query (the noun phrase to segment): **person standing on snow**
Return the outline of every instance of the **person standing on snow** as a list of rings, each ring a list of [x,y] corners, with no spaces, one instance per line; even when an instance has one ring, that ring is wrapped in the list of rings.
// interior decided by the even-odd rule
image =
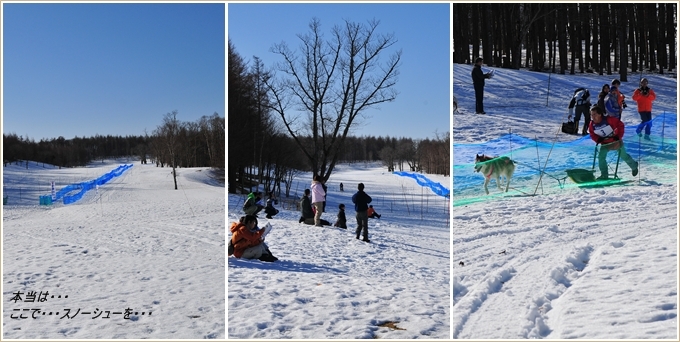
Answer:
[[[626,151],[622,140],[625,128],[623,123],[617,118],[613,116],[604,116],[601,108],[594,106],[591,110],[591,121],[589,129],[591,139],[601,146],[598,157],[601,174],[598,180],[608,180],[608,166],[606,160],[607,155],[609,151],[619,151],[621,159],[628,164],[632,171],[632,175],[635,176],[638,174],[638,163],[632,159]]]
[[[623,108],[620,106],[619,99],[619,92],[617,86],[612,86],[608,95],[606,96],[604,101],[606,114],[607,116],[614,117],[620,120]]]
[[[321,227],[321,215],[323,212],[323,208],[326,194],[323,187],[324,186],[319,175],[314,175],[312,183],[310,188],[312,195],[311,201],[313,206],[314,206],[315,212],[314,218],[315,226]]]
[[[358,228],[357,226],[356,233],[356,239],[358,239],[363,230],[363,242],[371,242],[368,238],[368,216],[367,212],[368,208],[368,204],[373,200],[369,195],[364,192],[364,184],[359,182],[358,187],[358,191],[352,197],[352,201],[355,205],[356,217]]]
[[[638,107],[638,112],[641,118],[642,122],[636,129],[636,133],[640,136],[643,129],[645,130],[644,139],[650,140],[650,136],[652,123],[651,120],[652,102],[655,100],[656,96],[654,91],[648,87],[648,80],[642,77],[639,88],[635,90],[632,97],[635,102],[636,100]]]
[[[574,134],[578,134],[579,121],[582,115],[585,121],[582,131],[582,135],[586,135],[589,126],[590,120],[589,110],[591,105],[590,98],[590,94],[588,90],[584,88],[579,88],[575,90],[569,105],[569,117],[574,117]],[[575,109],[575,116],[574,113],[574,107]]]
[[[475,92],[476,106],[476,114],[486,114],[483,107],[483,97],[484,93],[485,79],[490,78],[492,74],[488,73],[484,74],[481,68],[484,59],[480,57],[476,59],[476,60],[471,73],[474,88]]]
[[[598,100],[597,105],[598,106],[604,110],[605,106],[605,98],[608,94],[610,90],[610,85],[608,84],[604,84],[598,96]]]

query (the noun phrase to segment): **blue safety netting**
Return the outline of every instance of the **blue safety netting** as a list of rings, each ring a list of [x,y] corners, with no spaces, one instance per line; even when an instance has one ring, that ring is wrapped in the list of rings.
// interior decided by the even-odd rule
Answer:
[[[574,140],[559,142],[540,141],[513,134],[507,134],[491,141],[480,143],[453,143],[453,189],[454,205],[468,203],[473,196],[482,200],[503,194],[497,187],[494,178],[489,183],[490,196],[485,194],[483,189],[484,175],[475,172],[474,163],[477,154],[491,156],[508,156],[515,162],[516,168],[510,184],[515,194],[528,193],[534,194],[540,185],[541,189],[577,186],[566,178],[566,169],[595,169],[597,177],[599,170],[596,155],[595,144],[588,135],[579,137],[574,136]],[[639,161],[642,169],[655,167],[654,175],[647,173],[645,177],[653,177],[666,182],[674,182],[677,175],[677,116],[673,114],[661,114],[652,120],[651,140],[641,139],[635,132],[637,125],[626,126],[623,140],[626,151],[634,160]],[[616,170],[617,152],[610,152],[607,157],[610,176],[616,173],[632,179],[629,168],[621,159]]]
[[[431,191],[440,196],[448,198],[450,195],[450,190],[441,184],[437,182],[432,181],[423,175],[418,173],[403,172],[399,171],[400,172],[393,172],[393,174],[400,176],[409,177],[415,179],[417,183],[421,186],[429,188]]]
[[[132,164],[124,164],[94,180],[68,185],[61,189],[56,194],[56,200],[63,199],[63,204],[70,204],[79,200],[89,191],[96,188],[98,186],[104,185],[112,179],[121,175],[127,170],[133,166]],[[78,191],[74,194],[70,194],[75,191]]]

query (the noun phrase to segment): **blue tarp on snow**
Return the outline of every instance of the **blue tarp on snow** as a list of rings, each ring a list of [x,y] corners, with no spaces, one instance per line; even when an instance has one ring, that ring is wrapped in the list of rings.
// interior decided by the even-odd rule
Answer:
[[[400,176],[409,177],[415,179],[417,183],[421,186],[428,188],[436,194],[440,196],[448,198],[450,195],[450,190],[439,183],[432,181],[423,175],[418,173],[403,172],[393,172],[393,174]]]

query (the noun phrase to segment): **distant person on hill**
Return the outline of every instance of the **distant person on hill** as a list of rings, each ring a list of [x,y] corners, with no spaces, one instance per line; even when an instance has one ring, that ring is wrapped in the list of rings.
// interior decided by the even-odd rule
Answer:
[[[265,230],[257,228],[257,218],[253,215],[247,215],[241,218],[239,222],[232,223],[230,230],[232,234],[229,246],[229,255],[233,254],[236,258],[251,259],[257,259],[268,262],[273,262],[279,260],[271,252],[268,247],[264,242],[262,236]]]
[[[344,190],[343,183],[340,183],[339,188],[342,193]]]
[[[640,82],[639,88],[634,91],[632,99],[637,102],[638,108],[638,112],[641,118],[641,123],[635,130],[639,137],[644,129],[644,139],[650,140],[650,136],[652,124],[651,120],[652,116],[652,102],[655,100],[656,96],[654,91],[648,87],[648,81],[646,78],[642,78]]]
[[[610,90],[610,85],[608,84],[604,84],[598,96],[597,106],[598,106],[603,109],[605,108],[605,98],[608,94]]]
[[[266,214],[266,218],[268,219],[272,219],[275,215],[279,213],[279,210],[275,209],[273,205],[278,203],[278,202],[275,197],[273,192],[270,192],[268,198],[266,202],[266,206],[264,210]]]
[[[370,205],[367,211],[367,214],[368,218],[376,218],[380,219],[381,217],[381,215],[377,213],[374,209],[372,205]]]
[[[483,99],[484,93],[485,79],[491,78],[491,73],[483,73],[481,67],[483,63],[483,58],[479,57],[475,61],[471,74],[475,93],[476,107],[476,114],[486,114],[483,107]]]
[[[247,199],[242,208],[246,215],[251,215],[255,216],[265,207],[261,203],[261,192],[251,192],[247,197]]]
[[[314,224],[314,214],[313,209],[311,205],[311,201],[309,197],[311,192],[310,189],[305,189],[303,197],[301,199],[300,204],[301,216],[299,220],[300,223]]]
[[[345,205],[340,203],[339,207],[339,211],[337,215],[337,220],[334,225],[336,227],[347,229],[346,220],[345,209]]]
[[[601,108],[596,106],[591,109],[591,122],[589,130],[591,139],[601,145],[598,157],[601,174],[597,179],[602,180],[608,179],[608,166],[606,160],[607,155],[609,151],[614,151],[618,150],[620,154],[620,158],[631,168],[633,177],[638,174],[638,163],[627,154],[622,140],[625,128],[623,123],[617,118],[613,116],[604,116]]]
[[[358,190],[352,197],[352,201],[355,205],[356,216],[357,224],[356,235],[356,239],[358,239],[363,230],[363,242],[371,242],[368,238],[368,216],[367,211],[369,207],[367,206],[372,200],[370,196],[364,192],[364,184],[359,182],[358,186]]]
[[[619,99],[619,92],[617,86],[611,86],[609,94],[605,98],[605,110],[607,116],[614,117],[620,120],[623,108],[620,106]]]
[[[323,210],[323,203],[325,200],[325,193],[320,175],[314,175],[313,180],[310,187],[312,194],[311,202],[315,209],[315,213],[314,217],[315,225],[320,227],[322,226],[320,221]]]
[[[582,131],[582,135],[586,135],[589,126],[590,120],[589,110],[591,105],[590,98],[590,94],[588,90],[582,87],[575,90],[569,105],[569,116],[574,118],[574,125],[575,129],[574,134],[578,134],[579,121],[582,115],[584,118],[584,125]]]

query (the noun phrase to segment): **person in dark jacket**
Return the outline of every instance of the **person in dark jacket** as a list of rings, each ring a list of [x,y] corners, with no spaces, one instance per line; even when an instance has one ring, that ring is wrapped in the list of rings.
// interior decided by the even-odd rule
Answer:
[[[336,227],[347,229],[346,220],[345,209],[345,205],[340,203],[339,207],[339,211],[337,215],[337,220],[334,225]]]
[[[479,57],[476,60],[471,73],[472,78],[475,92],[476,106],[476,114],[486,114],[483,107],[483,97],[484,93],[485,79],[489,78],[491,77],[490,73],[483,73],[481,67],[483,63],[483,58]]]
[[[310,197],[309,196],[311,192],[310,189],[305,189],[303,197],[301,199],[300,204],[301,216],[299,220],[300,223],[305,222],[303,223],[310,224],[314,225],[314,213],[312,209]]]
[[[590,94],[588,90],[584,88],[580,87],[575,90],[569,105],[569,116],[574,118],[574,123],[575,129],[574,134],[578,134],[579,122],[582,115],[585,121],[582,131],[582,135],[586,135],[589,127],[590,119],[589,110],[591,106],[590,98]]]
[[[604,110],[605,106],[605,98],[608,94],[610,90],[610,85],[608,84],[604,84],[598,96],[597,106],[598,106]]]
[[[601,146],[598,157],[601,176],[597,180],[604,180],[608,179],[608,166],[606,160],[607,155],[609,151],[619,151],[621,159],[631,168],[633,177],[638,174],[638,164],[626,151],[622,140],[625,128],[623,123],[617,118],[613,116],[604,116],[603,110],[597,106],[591,108],[591,121],[589,129],[591,139]]]
[[[266,215],[267,220],[268,219],[272,219],[275,215],[279,213],[279,210],[275,209],[273,205],[278,202],[275,197],[273,193],[274,192],[270,192],[268,198],[266,202],[266,206],[264,210]]]
[[[244,204],[242,208],[246,215],[253,215],[255,216],[265,207],[260,204],[261,196],[261,192],[251,192],[247,197],[247,199]]]
[[[359,182],[358,187],[358,191],[352,197],[352,201],[355,205],[356,217],[358,228],[357,226],[356,233],[356,239],[358,239],[363,230],[363,242],[371,242],[368,238],[368,216],[367,212],[368,208],[368,205],[372,200],[370,196],[364,192],[364,184]]]

